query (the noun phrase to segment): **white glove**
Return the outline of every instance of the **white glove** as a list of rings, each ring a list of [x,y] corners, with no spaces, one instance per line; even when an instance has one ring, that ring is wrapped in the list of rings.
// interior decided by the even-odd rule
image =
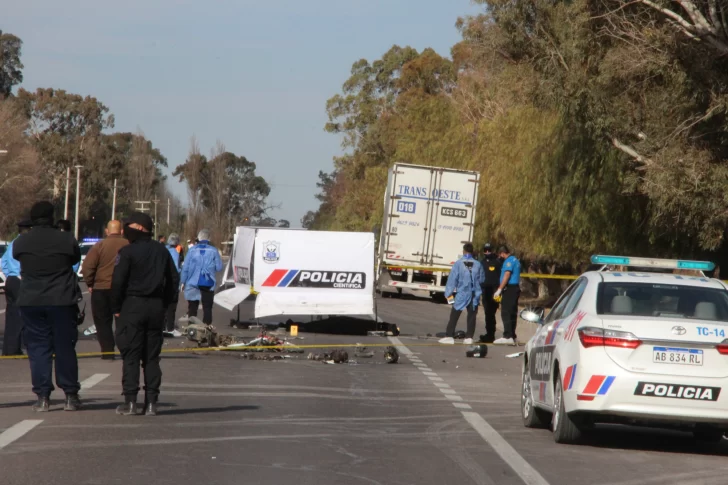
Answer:
[[[502,291],[503,290],[499,289],[493,294],[493,298],[496,299],[500,297],[502,293]]]

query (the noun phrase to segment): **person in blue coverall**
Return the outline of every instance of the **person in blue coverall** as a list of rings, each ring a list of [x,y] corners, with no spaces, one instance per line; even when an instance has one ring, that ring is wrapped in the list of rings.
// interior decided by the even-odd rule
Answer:
[[[446,332],[446,337],[439,341],[444,344],[454,344],[454,335],[458,320],[463,310],[467,310],[467,329],[464,344],[472,344],[476,325],[476,316],[482,293],[481,285],[485,282],[485,274],[481,264],[473,256],[473,247],[472,243],[466,243],[463,248],[463,256],[453,266],[448,278],[444,297],[450,298],[455,292],[455,296]]]
[[[178,302],[178,296],[176,296],[171,303],[167,306],[165,314],[165,335],[175,337],[180,337],[183,335],[179,330],[175,328],[175,319],[176,309]],[[166,245],[178,272],[181,272],[181,254],[177,249],[179,242],[179,235],[172,232],[166,240],[167,241]]]
[[[200,301],[202,301],[203,311],[203,323],[212,324],[212,309],[214,293],[217,285],[216,273],[222,271],[223,267],[222,261],[219,251],[209,243],[210,233],[208,229],[203,229],[198,234],[199,243],[191,247],[185,259],[180,279],[185,298],[188,302],[188,317],[196,317]]]
[[[12,256],[14,240],[8,246],[0,262],[2,271],[5,276],[6,320],[5,330],[2,349],[2,355],[8,356],[13,355],[23,355],[22,348],[22,332],[23,324],[17,302],[20,286],[20,263]],[[29,231],[32,225],[31,220],[25,220],[18,223],[19,236]]]

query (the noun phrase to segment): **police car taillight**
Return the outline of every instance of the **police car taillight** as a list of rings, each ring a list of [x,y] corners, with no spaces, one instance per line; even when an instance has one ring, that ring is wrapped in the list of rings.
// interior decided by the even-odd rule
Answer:
[[[720,354],[724,355],[728,355],[728,339],[725,339],[724,341],[717,345],[716,344],[716,349]]]
[[[581,343],[584,348],[588,348],[597,346],[614,347],[634,349],[640,346],[642,342],[632,333],[592,327],[585,327],[578,330],[579,338]]]

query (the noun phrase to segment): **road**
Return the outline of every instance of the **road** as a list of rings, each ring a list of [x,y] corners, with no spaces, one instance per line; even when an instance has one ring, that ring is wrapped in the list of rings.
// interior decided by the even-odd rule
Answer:
[[[444,329],[448,307],[416,299],[379,300],[379,316],[401,327],[402,336],[390,338],[302,333],[298,344],[402,343],[400,364],[384,364],[379,347],[372,359],[358,359],[356,364],[328,365],[302,357],[273,362],[244,360],[234,353],[170,353],[162,358],[164,377],[159,417],[120,417],[113,413],[120,397],[121,363],[83,357],[80,363],[85,411],[70,414],[61,410],[62,394],[56,390],[51,413],[33,415],[27,360],[0,360],[0,481],[3,485],[67,483],[239,484],[447,484],[664,484],[725,484],[728,471],[728,445],[699,448],[688,434],[621,427],[600,427],[594,437],[581,446],[555,445],[548,431],[523,428],[520,416],[520,361],[504,357],[515,349],[492,347],[487,359],[466,359],[463,346],[434,346],[426,336]],[[220,329],[226,328],[230,314],[216,307],[215,320]],[[98,350],[94,340],[81,339],[78,351]],[[165,349],[180,348],[188,344],[182,339],[167,339]],[[529,324],[520,322],[522,339]]]

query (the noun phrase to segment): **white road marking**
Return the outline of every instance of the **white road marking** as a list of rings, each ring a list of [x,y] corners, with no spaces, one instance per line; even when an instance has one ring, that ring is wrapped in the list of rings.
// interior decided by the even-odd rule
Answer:
[[[437,374],[433,372],[428,372],[427,371],[423,372],[424,375],[429,376],[437,376]]]
[[[418,369],[424,373],[431,372],[434,372],[428,367],[422,367]],[[435,373],[434,375],[436,375]]]
[[[433,384],[438,387],[440,388],[444,388],[448,389],[450,388],[449,384],[445,383],[435,382]]]
[[[471,411],[461,411],[463,416],[473,428],[513,470],[523,481],[527,485],[550,485],[547,481],[478,413]],[[472,409],[470,405],[464,403],[462,398],[453,390],[445,388],[444,380],[431,372],[422,372],[426,375],[433,374],[428,377],[450,401],[454,401],[453,406],[459,409]],[[390,341],[399,347],[400,352],[406,355],[411,355],[411,351],[402,345],[397,337],[389,337]]]
[[[0,434],[0,450],[23,436],[44,421],[42,420],[24,420],[9,428]]]
[[[514,471],[528,485],[550,485],[496,430],[495,431],[480,414],[470,411],[463,411],[462,413],[465,418],[478,433]]]
[[[110,376],[110,374],[95,374],[81,382],[81,389],[83,390],[88,389],[99,383],[106,378]]]
[[[7,310],[4,309],[0,310],[0,314],[4,314],[6,311]]]
[[[425,367],[428,365],[422,362],[413,362],[413,365],[419,367]]]

